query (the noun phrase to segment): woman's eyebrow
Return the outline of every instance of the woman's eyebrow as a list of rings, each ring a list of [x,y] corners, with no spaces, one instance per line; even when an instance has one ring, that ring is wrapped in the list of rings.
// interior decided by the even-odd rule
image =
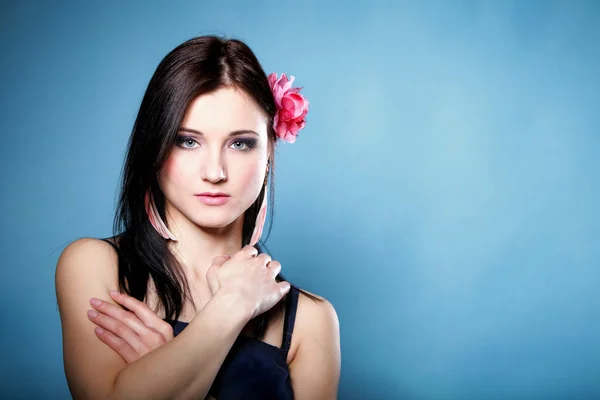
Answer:
[[[244,134],[253,134],[257,136],[259,136],[260,135],[256,132],[252,130],[237,130],[232,132],[227,136],[229,137],[238,136]],[[178,130],[184,132],[193,133],[199,136],[204,136],[204,134],[200,131],[194,129],[183,127],[182,127]]]

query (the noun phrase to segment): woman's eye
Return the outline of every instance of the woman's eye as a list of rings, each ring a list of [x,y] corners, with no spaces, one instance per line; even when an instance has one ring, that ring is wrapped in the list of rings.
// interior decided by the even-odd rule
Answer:
[[[254,146],[254,142],[250,140],[236,140],[232,142],[231,147],[232,148],[236,150],[247,151],[253,148]]]
[[[232,146],[234,149],[241,150],[245,149],[246,143],[245,143],[241,141],[234,141],[232,144]]]
[[[196,147],[193,145],[197,144],[197,141],[195,139],[188,137],[179,137],[177,140],[177,144],[182,147],[189,149]]]

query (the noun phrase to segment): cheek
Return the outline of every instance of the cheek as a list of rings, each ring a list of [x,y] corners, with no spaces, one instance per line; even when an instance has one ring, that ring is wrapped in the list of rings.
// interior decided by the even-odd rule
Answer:
[[[164,179],[170,180],[176,178],[178,175],[178,164],[175,156],[171,155],[166,161],[164,164],[162,172],[161,172],[164,177]]]
[[[192,181],[194,168],[189,158],[184,157],[175,150],[164,163],[161,173],[161,184],[168,186],[182,186]]]
[[[254,192],[260,192],[264,179],[265,174],[266,162],[264,164],[260,162],[255,162],[250,165],[246,164],[244,168],[240,168],[237,175],[239,176],[241,184],[243,188],[254,195],[253,191]]]

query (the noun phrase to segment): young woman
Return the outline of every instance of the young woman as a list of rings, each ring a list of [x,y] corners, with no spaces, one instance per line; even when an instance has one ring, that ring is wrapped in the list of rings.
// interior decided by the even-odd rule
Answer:
[[[121,193],[115,223],[115,236],[109,239],[82,238],[68,245],[59,258],[56,273],[56,289],[63,331],[64,365],[69,388],[74,399],[336,399],[341,363],[338,318],[329,301],[290,285],[280,274],[281,264],[262,251],[257,243],[262,233],[268,205],[273,199],[274,148],[278,140],[293,142],[305,123],[308,103],[285,75],[267,77],[254,54],[243,42],[208,36],[191,39],[171,51],[160,63],[146,90],[132,133],[123,172]],[[271,197],[267,203],[267,181],[271,175]]]

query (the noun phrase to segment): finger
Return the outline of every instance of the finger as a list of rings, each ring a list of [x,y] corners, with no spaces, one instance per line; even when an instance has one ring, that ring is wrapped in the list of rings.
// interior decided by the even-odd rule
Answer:
[[[137,360],[140,356],[132,347],[123,340],[119,338],[112,333],[106,330],[96,326],[95,331],[96,335],[100,340],[106,344],[116,352],[129,364]]]
[[[211,265],[212,266],[220,267],[221,266],[232,257],[228,256],[230,255],[220,255],[222,256],[218,256],[213,259]]]
[[[266,267],[270,270],[273,275],[273,277],[275,277],[280,273],[281,269],[281,264],[277,261],[273,260],[268,263]]]
[[[149,328],[145,326],[143,322],[131,311],[127,311],[120,307],[107,301],[103,301],[99,299],[92,299],[90,302],[91,306],[103,314],[110,317],[115,320],[126,325],[136,333],[139,335],[146,332]],[[129,305],[124,305],[125,307],[129,309]]]
[[[257,257],[264,266],[267,266],[269,262],[273,261],[272,260],[271,256],[269,254],[265,253],[261,253],[261,254],[257,256]]]
[[[258,250],[253,246],[248,245],[238,252],[248,257],[256,257],[258,254]]]
[[[282,297],[286,295],[289,291],[291,287],[290,283],[286,281],[282,281],[277,284],[277,288],[279,289],[279,292]]]
[[[220,284],[217,276],[217,272],[218,272],[220,267],[214,266],[216,265],[211,265],[208,269],[206,273],[206,278],[209,288],[210,292],[214,295],[220,288]]]
[[[146,346],[135,332],[128,326],[122,322],[94,310],[88,310],[88,316],[94,323],[102,328],[106,331],[110,331],[112,334],[126,342],[135,352],[144,354],[147,350]]]
[[[109,293],[114,300],[128,309],[145,325],[140,327],[139,324],[134,324],[133,329],[140,335],[148,335],[148,328],[152,329],[160,334],[168,341],[173,338],[173,331],[171,326],[167,322],[163,320],[151,309],[144,303],[127,294],[114,291],[110,291]]]

